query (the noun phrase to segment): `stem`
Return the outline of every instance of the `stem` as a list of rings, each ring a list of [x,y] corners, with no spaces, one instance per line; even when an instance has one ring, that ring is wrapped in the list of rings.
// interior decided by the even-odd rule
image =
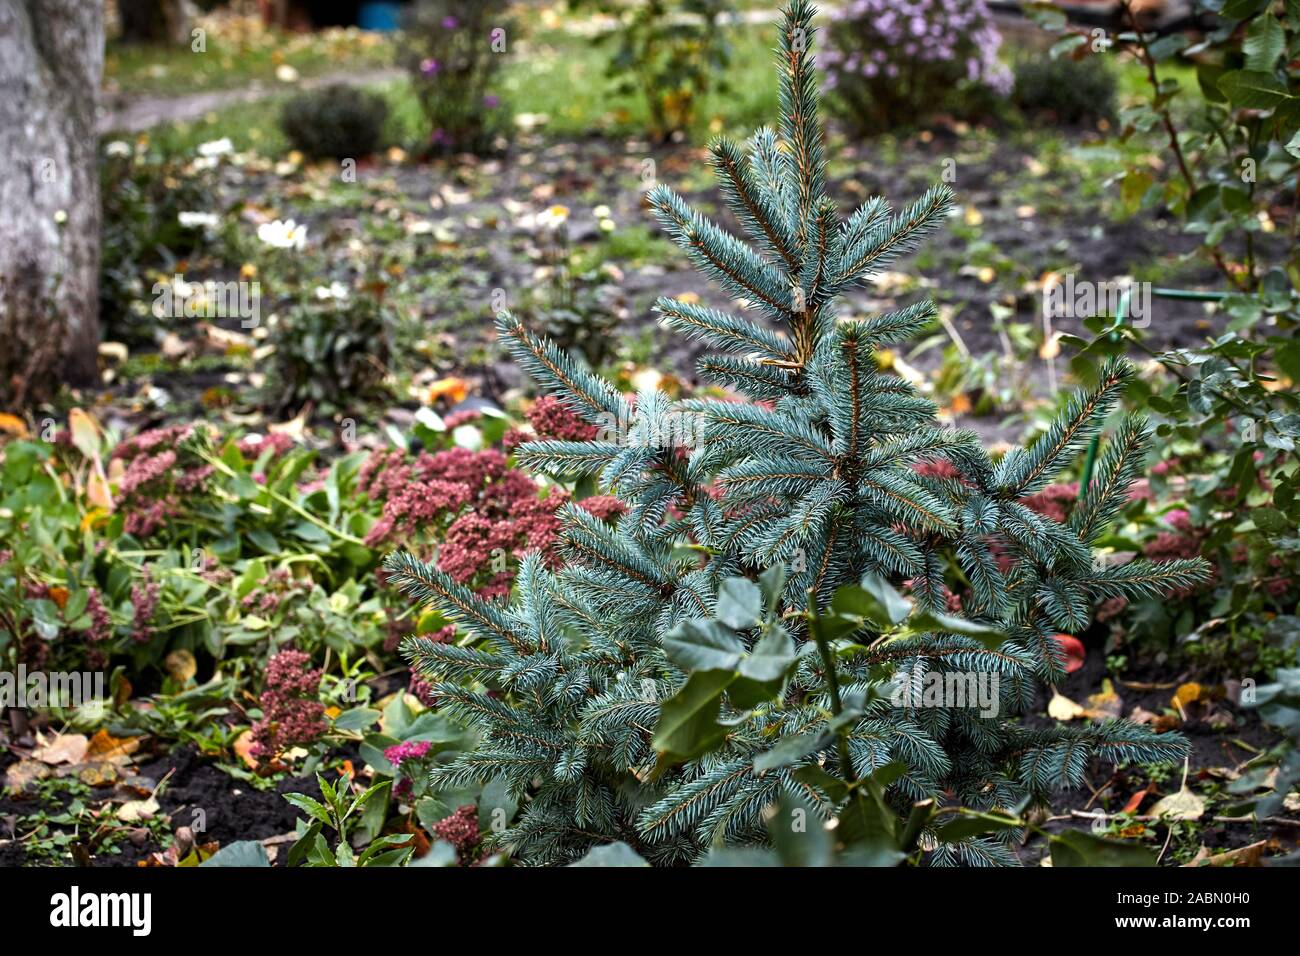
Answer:
[[[828,641],[821,635],[816,627],[812,625],[810,629],[817,644],[826,675],[828,692],[831,700],[832,714],[837,718],[843,710],[833,652]],[[841,774],[846,783],[851,783],[851,761],[846,737],[842,730],[836,734],[837,749],[841,767]],[[816,613],[815,597],[811,590],[807,594],[814,618]]]
[[[298,504],[268,486],[262,486],[269,497],[288,508],[296,514],[330,534],[340,539],[363,547],[367,547],[364,541],[333,526],[315,516]],[[235,478],[237,473],[222,461],[200,450],[198,454],[207,462],[228,477]]]
[[[1154,106],[1168,135],[1169,145],[1188,190],[1188,198],[1197,191],[1196,181],[1186,160],[1171,113],[1167,105]],[[1121,5],[1133,29],[1140,52],[1139,58],[1147,72],[1147,79],[1157,103],[1161,97],[1160,84],[1155,63],[1144,33],[1139,25],[1129,0],[1120,0]],[[1245,288],[1240,279],[1230,270],[1217,249],[1210,248],[1209,252],[1217,267],[1233,285],[1239,289]]]

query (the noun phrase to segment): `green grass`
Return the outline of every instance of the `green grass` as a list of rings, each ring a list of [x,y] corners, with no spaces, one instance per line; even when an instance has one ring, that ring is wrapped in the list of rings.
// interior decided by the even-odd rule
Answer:
[[[639,94],[616,94],[605,71],[607,50],[585,38],[550,30],[520,45],[504,70],[503,93],[516,114],[543,114],[549,118],[541,128],[548,138],[579,138],[593,133],[629,137],[643,134],[648,122],[647,105]],[[702,143],[720,131],[747,137],[756,125],[775,122],[778,106],[766,28],[746,25],[728,30],[733,55],[726,75],[728,90],[712,92],[702,104],[695,128],[688,133],[689,141]],[[276,123],[280,105],[291,93],[287,91],[260,100],[253,109],[245,103],[221,109],[199,119],[156,127],[149,135],[168,150],[191,152],[202,142],[228,136],[238,149],[251,149],[275,157],[287,148]],[[390,102],[390,141],[408,148],[422,141],[425,125],[417,99],[404,79],[372,87]]]
[[[124,93],[165,95],[242,88],[258,82],[270,87],[284,85],[276,76],[277,67],[288,64],[302,77],[392,66],[394,53],[390,36],[353,30],[331,29],[308,34],[287,34],[269,31],[245,38],[208,34],[205,52],[195,52],[190,45],[129,45],[111,41],[106,48],[104,72],[106,88]]]

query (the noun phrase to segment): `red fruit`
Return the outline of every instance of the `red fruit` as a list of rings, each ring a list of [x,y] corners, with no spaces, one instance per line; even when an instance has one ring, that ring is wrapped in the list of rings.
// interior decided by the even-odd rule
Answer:
[[[1072,673],[1083,667],[1086,656],[1086,652],[1084,646],[1080,640],[1074,636],[1063,634],[1057,634],[1053,637],[1061,647],[1065,658],[1065,664],[1064,668],[1066,673]]]

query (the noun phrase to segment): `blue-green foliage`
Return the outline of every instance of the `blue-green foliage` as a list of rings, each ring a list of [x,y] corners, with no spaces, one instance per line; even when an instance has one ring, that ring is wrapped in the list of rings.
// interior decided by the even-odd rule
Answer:
[[[1059,680],[1063,666],[1053,633],[1086,627],[1094,603],[1109,596],[1157,593],[1188,584],[1204,574],[1200,561],[1094,566],[1090,546],[1125,499],[1149,435],[1140,421],[1123,424],[1069,524],[1056,523],[1021,503],[1067,465],[1113,409],[1130,370],[1115,362],[1041,439],[993,461],[970,432],[939,427],[934,406],[906,382],[879,369],[873,353],[923,327],[932,309],[927,303],[858,322],[836,322],[834,300],[930,233],[948,215],[953,195],[940,185],[898,213],[877,197],[842,221],[825,193],[825,166],[811,53],[813,7],[805,0],[791,0],[777,53],[782,89],[781,131],[759,130],[748,153],[728,142],[712,147],[723,194],[756,245],[746,244],[662,186],[649,195],[663,225],[699,267],[768,320],[766,324],[665,298],[656,305],[665,325],[721,350],[699,363],[703,379],[738,391],[749,402],[685,401],[646,391],[633,401],[503,313],[498,327],[513,356],[548,390],[607,433],[593,442],[536,442],[519,449],[524,465],[560,478],[589,475],[630,509],[612,526],[571,505],[563,510],[562,568],[549,571],[535,555],[524,561],[510,605],[488,604],[410,554],[393,555],[386,567],[407,593],[456,617],[469,642],[459,648],[413,637],[404,649],[449,713],[480,730],[481,746],[434,771],[434,783],[454,787],[499,776],[526,801],[515,825],[492,838],[527,862],[552,863],[577,859],[594,845],[621,840],[655,863],[695,860],[712,845],[767,842],[762,811],[786,797],[834,814],[835,799],[798,770],[818,765],[849,782],[897,760],[907,767],[887,789],[898,809],[924,797],[993,809],[1081,782],[1090,759],[1144,761],[1182,758],[1185,742],[1126,722],[1028,731],[1007,715],[1031,701],[1037,682]],[[688,675],[665,653],[665,638],[684,622],[713,618],[722,581],[779,565],[787,571],[777,610],[799,647],[808,645],[807,614],[827,608],[836,589],[868,575],[910,584],[917,610],[944,611],[950,582],[964,581],[965,614],[1008,635],[1000,644],[944,631],[911,632],[884,642],[869,622],[840,640],[839,684],[866,704],[843,748],[828,745],[791,762],[755,759],[788,738],[829,724],[822,657],[805,652],[781,693],[758,706],[725,693],[716,750],[678,767],[658,757],[652,743],[664,700],[683,690]],[[877,692],[898,668],[999,674],[1002,715],[982,718],[968,708],[895,706]],[[933,862],[1011,863],[1008,836],[939,844]],[[948,461],[961,478],[928,477],[913,466]],[[751,652],[759,630],[740,633]]]

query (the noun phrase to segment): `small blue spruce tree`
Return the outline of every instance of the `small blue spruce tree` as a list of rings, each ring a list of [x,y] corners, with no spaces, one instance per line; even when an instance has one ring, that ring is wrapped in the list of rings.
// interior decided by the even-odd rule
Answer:
[[[560,480],[590,475],[628,507],[615,526],[566,505],[558,571],[527,555],[508,604],[486,602],[409,553],[390,556],[387,571],[411,596],[456,618],[466,638],[456,646],[410,637],[404,650],[447,712],[479,731],[479,744],[434,770],[435,784],[454,788],[501,778],[524,803],[515,823],[490,839],[528,863],[570,862],[600,844],[623,840],[656,864],[694,861],[712,846],[765,843],[764,810],[795,798],[826,818],[840,812],[845,790],[829,781],[857,781],[893,765],[883,797],[900,812],[929,799],[981,809],[1013,808],[1082,782],[1089,761],[1167,761],[1184,757],[1186,742],[1125,721],[1031,730],[1017,719],[1040,685],[1064,676],[1055,632],[1083,630],[1100,599],[1160,594],[1202,578],[1200,561],[1095,563],[1091,546],[1124,503],[1150,437],[1144,422],[1126,418],[1119,426],[1069,522],[1059,523],[1025,506],[1100,431],[1132,372],[1114,361],[1038,440],[993,459],[970,432],[940,427],[933,403],[877,364],[876,350],[920,331],[934,314],[929,302],[852,323],[836,320],[835,300],[917,244],[948,215],[953,195],[939,185],[899,213],[875,197],[841,221],[830,199],[811,50],[813,6],[790,0],[777,53],[781,87],[781,130],[759,129],[747,152],[725,140],[710,148],[722,191],[753,245],[707,219],[662,185],[648,196],[663,226],[700,269],[768,322],[663,297],[656,305],[665,326],[718,349],[699,363],[700,376],[748,401],[673,400],[654,390],[629,398],[506,313],[497,318],[502,340],[540,385],[604,432],[596,441],[534,441],[517,452],[522,465]],[[898,673],[997,676],[998,714],[898,697]],[[943,842],[921,832],[919,845],[933,863],[1014,863],[1007,833]],[[949,583],[963,589],[963,619],[945,614]],[[900,601],[890,582],[910,582],[911,606]],[[768,608],[754,608],[760,574]]]

